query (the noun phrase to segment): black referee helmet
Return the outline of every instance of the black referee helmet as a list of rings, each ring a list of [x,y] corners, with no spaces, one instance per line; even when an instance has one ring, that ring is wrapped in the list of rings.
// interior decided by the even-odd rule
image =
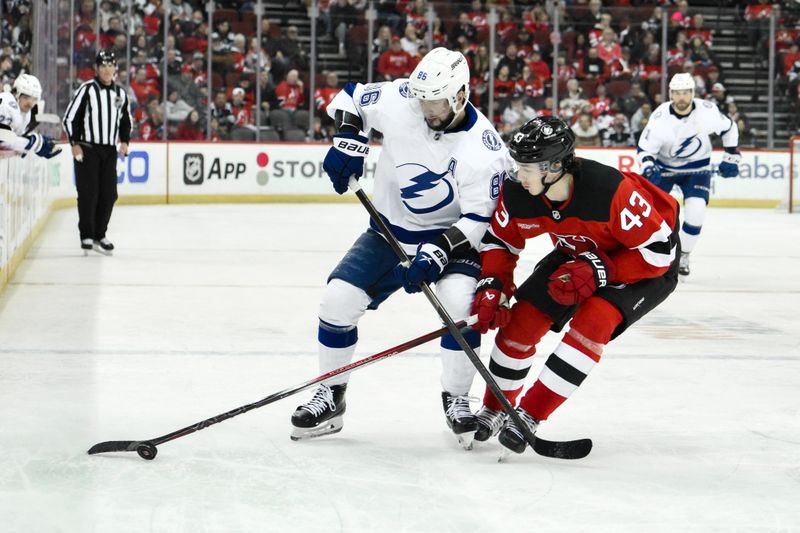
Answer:
[[[117,61],[116,55],[114,51],[110,49],[105,50],[101,50],[97,53],[96,58],[96,65],[99,66],[105,64],[116,65]]]

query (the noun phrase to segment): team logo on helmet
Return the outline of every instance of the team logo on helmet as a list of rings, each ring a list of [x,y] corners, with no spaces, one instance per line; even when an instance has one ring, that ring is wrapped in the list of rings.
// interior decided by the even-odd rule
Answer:
[[[500,141],[496,135],[492,131],[487,129],[483,132],[482,137],[483,142],[486,147],[493,151],[497,151],[501,149],[502,145]]]
[[[553,134],[553,128],[549,125],[544,125],[541,129],[542,134],[546,137],[547,137]]]

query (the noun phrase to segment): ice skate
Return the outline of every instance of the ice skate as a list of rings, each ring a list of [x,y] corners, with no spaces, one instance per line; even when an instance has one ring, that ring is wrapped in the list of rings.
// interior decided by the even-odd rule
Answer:
[[[113,255],[114,245],[106,238],[104,238],[99,240],[95,240],[92,242],[92,246],[95,251],[104,255],[110,256]]]
[[[290,437],[294,441],[312,438],[339,432],[343,426],[343,416],[346,407],[345,396],[347,384],[329,386],[321,384],[310,401],[297,407],[291,418],[294,429]]]
[[[474,436],[475,441],[484,442],[494,436],[499,432],[508,416],[501,410],[496,411],[485,406],[480,409],[476,415],[477,423],[477,430]]]
[[[455,435],[458,442],[466,451],[472,449],[472,442],[477,426],[477,421],[474,415],[469,408],[469,397],[466,395],[452,395],[445,391],[442,394],[443,407],[448,425]]]
[[[501,462],[509,456],[509,452],[513,452],[517,454],[522,454],[527,447],[528,443],[522,431],[517,426],[511,418],[508,418],[498,436],[498,441],[502,444],[505,449],[498,460]],[[527,426],[531,433],[535,433],[540,423],[533,418],[522,408],[518,407],[516,411],[519,416]]]
[[[84,256],[88,256],[89,252],[93,249],[93,243],[92,239],[82,239],[81,242],[81,247]]]
[[[689,261],[689,252],[681,252],[679,263],[679,267],[678,272],[681,277],[685,277],[690,274]]]

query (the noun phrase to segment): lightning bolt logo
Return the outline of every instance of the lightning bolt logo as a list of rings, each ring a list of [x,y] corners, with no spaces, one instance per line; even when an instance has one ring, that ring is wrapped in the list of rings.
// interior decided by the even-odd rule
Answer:
[[[448,180],[443,179],[449,172],[449,170],[442,173],[435,173],[423,166],[415,163],[407,163],[409,164],[398,165],[398,169],[409,166],[418,167],[422,172],[413,177],[409,181],[413,184],[400,189],[403,203],[408,210],[415,214],[421,214],[433,212],[447,205],[453,201],[454,197],[454,191],[452,186]],[[440,182],[445,184],[448,188],[448,192],[446,196],[442,201],[431,207],[423,208],[414,208],[406,200],[410,200],[423,197],[422,192],[434,189]]]
[[[693,155],[701,148],[702,144],[695,134],[694,135],[683,140],[674,152],[673,157],[678,158],[687,158]],[[697,144],[696,148],[690,153],[684,154],[685,151],[689,150],[693,143]]]

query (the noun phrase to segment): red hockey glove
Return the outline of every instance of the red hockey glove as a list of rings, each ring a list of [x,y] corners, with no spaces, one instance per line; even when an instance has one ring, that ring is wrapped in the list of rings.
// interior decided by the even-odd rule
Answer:
[[[588,252],[584,252],[578,255],[575,260],[564,263],[549,276],[548,293],[558,303],[566,306],[579,304],[588,298],[598,289],[606,286],[610,278],[610,269],[611,263],[608,257],[598,250]]]
[[[484,334],[490,329],[501,328],[508,324],[511,318],[511,313],[508,303],[508,297],[504,294],[502,281],[498,278],[494,276],[481,278],[476,287],[476,293],[473,302],[471,314],[477,315],[477,321],[472,327]]]

